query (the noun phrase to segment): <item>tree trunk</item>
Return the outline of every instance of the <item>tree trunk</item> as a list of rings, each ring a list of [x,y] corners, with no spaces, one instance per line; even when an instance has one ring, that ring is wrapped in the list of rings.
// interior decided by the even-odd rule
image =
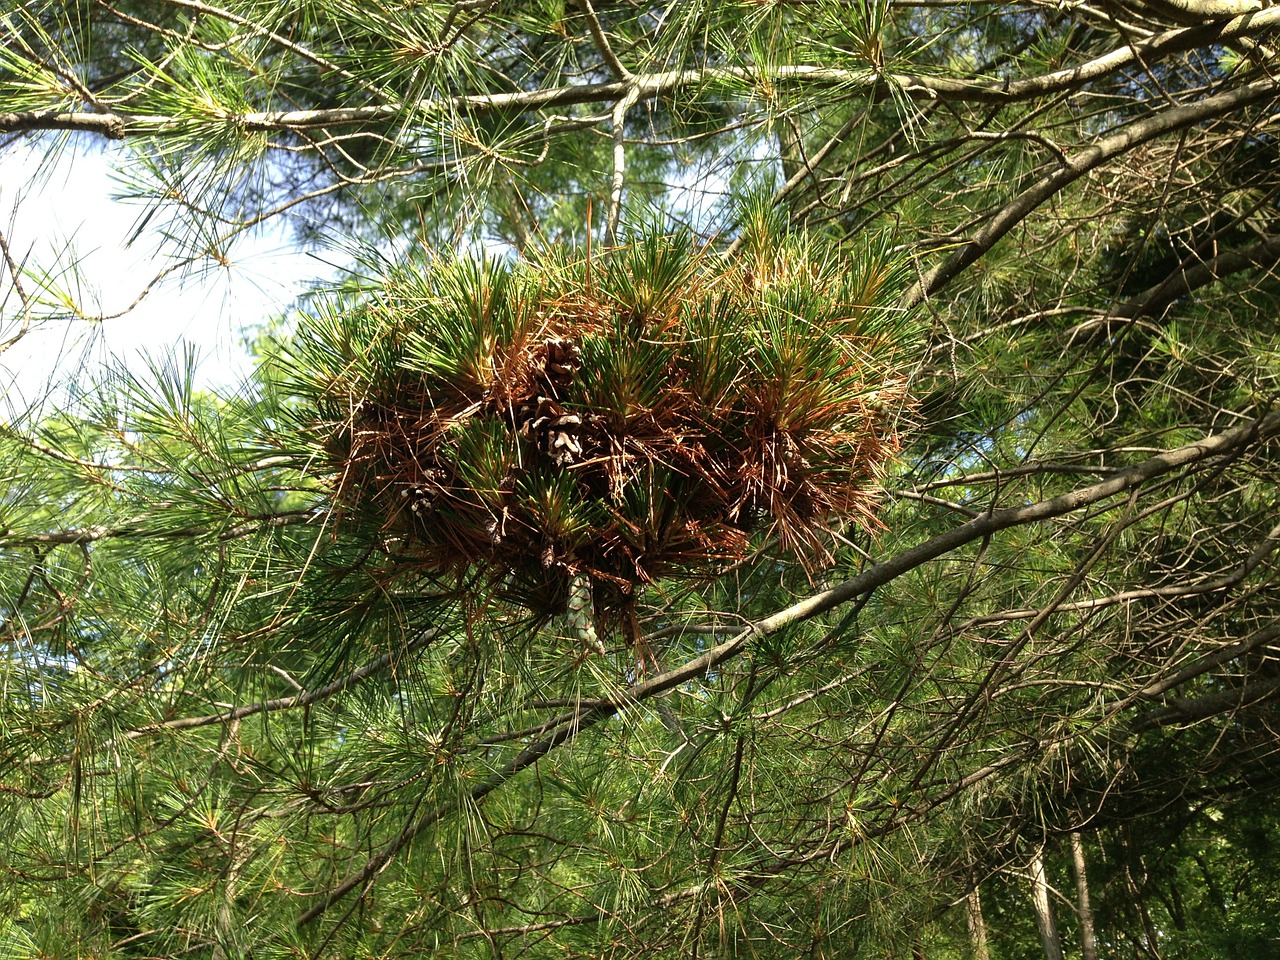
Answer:
[[[1097,953],[1093,919],[1088,886],[1085,859],[1081,835],[1077,832],[1073,832],[1069,835],[1077,892],[1077,902],[1080,924],[1082,960],[1097,960]]]
[[[1126,865],[1125,872],[1126,885],[1142,925],[1145,936],[1146,953],[1156,960],[1160,960],[1160,953],[1158,943],[1158,935],[1147,907],[1145,885],[1146,877],[1145,866],[1141,884],[1132,875],[1131,865]]]
[[[966,916],[972,956],[973,960],[989,960],[989,955],[985,922],[982,912],[979,886],[976,883],[966,897]]]
[[[1063,956],[1060,938],[1051,908],[1049,887],[1046,876],[1044,857],[1044,846],[1040,845],[1035,849],[1030,866],[1032,886],[1032,899],[1038,928],[1046,960],[1063,960]]]
[[[789,182],[804,166],[803,146],[794,123],[787,116],[779,116],[774,123],[784,182]]]

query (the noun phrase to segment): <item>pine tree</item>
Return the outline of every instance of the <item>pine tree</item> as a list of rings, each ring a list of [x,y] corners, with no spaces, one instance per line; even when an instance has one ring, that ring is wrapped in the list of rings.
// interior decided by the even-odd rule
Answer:
[[[1261,956],[1274,937],[1276,562],[1277,308],[1276,7],[1253,3],[470,3],[31,2],[0,12],[0,131],[49,151],[115,149],[122,186],[172,243],[160,274],[234,262],[235,238],[273,218],[292,217],[302,243],[342,235],[343,279],[302,299],[291,317],[263,320],[257,372],[238,392],[201,391],[189,355],[104,378],[36,411],[11,410],[0,434],[0,829],[0,941],[13,956],[960,956],[980,928],[993,957],[1040,955],[1027,863],[1061,891],[1083,851],[1097,940],[1118,956]],[[91,317],[72,264],[40,263],[11,229],[1,234],[0,351],[48,325]],[[1062,945],[1082,942],[1072,912],[1054,905]]]

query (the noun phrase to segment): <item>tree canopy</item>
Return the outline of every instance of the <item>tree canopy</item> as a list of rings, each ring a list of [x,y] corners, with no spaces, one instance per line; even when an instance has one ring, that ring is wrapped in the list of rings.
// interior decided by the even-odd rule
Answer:
[[[231,262],[236,239],[276,219],[348,260],[284,317],[255,317],[257,372],[237,391],[200,390],[188,354],[81,385],[54,410],[7,410],[0,438],[0,943],[6,956],[923,957],[1271,957],[1280,943],[1276,756],[1280,698],[1280,335],[1280,7],[1254,0],[1142,0],[1002,3],[889,0],[361,0],[24,0],[0,13],[0,145],[109,154],[126,195],[169,237],[162,275]],[[10,229],[0,234],[0,352],[44,325],[85,317],[71,272],[34,261]]]

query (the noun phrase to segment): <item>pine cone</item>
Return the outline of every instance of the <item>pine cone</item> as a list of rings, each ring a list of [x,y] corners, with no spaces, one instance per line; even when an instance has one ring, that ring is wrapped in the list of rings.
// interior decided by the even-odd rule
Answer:
[[[579,641],[587,648],[600,655],[606,654],[606,650],[598,636],[594,621],[595,615],[591,583],[586,575],[580,573],[571,576],[567,601],[566,617],[569,627]]]
[[[575,462],[581,455],[583,451],[580,435],[583,424],[580,416],[566,412],[559,403],[546,397],[538,397],[531,403],[523,404],[516,413],[517,428],[522,436],[533,443],[557,464],[562,466]]]
[[[422,470],[420,483],[401,488],[400,496],[408,500],[410,510],[415,514],[424,509],[429,509],[439,494],[448,478],[447,471],[438,466],[430,466]]]
[[[559,465],[571,464],[581,457],[583,450],[578,434],[582,425],[581,418],[571,413],[557,418],[548,425],[543,443],[543,450]]]
[[[581,366],[580,349],[573,341],[563,338],[555,338],[547,341],[541,351],[545,353],[544,373],[554,392],[569,387],[576,372]]]

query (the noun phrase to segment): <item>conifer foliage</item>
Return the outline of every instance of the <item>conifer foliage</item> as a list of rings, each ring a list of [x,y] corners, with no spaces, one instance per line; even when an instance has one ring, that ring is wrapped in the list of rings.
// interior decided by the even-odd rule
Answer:
[[[635,0],[13,0],[0,4],[0,959],[715,958],[1250,960],[1280,956],[1280,483],[1280,4],[1248,0],[723,0],[699,3]],[[234,391],[214,387],[189,351],[136,369],[62,367],[71,383],[28,393],[20,382],[63,344],[95,354],[193,275],[252,279],[272,225],[317,243],[347,278],[302,301],[300,322],[233,304],[264,362]],[[140,207],[85,207],[83,232],[51,215],[40,194],[63,192],[62,165],[114,171],[112,192]],[[92,253],[113,229],[157,258],[121,295],[98,296]],[[566,656],[555,616],[591,655]],[[165,334],[195,323],[164,306]]]
[[[320,415],[311,426],[343,512],[374,520],[387,531],[395,572],[456,574],[477,570],[540,615],[563,612],[574,578],[587,577],[601,613],[629,609],[640,586],[670,575],[706,579],[759,547],[755,533],[814,572],[828,561],[843,524],[874,525],[876,478],[898,449],[897,419],[905,403],[909,317],[895,303],[906,283],[883,244],[849,257],[804,240],[776,244],[761,232],[755,253],[729,264],[683,235],[649,229],[635,242],[586,257],[552,253],[531,262],[438,258],[399,267],[388,273],[375,293],[347,306],[331,303],[302,327],[286,361],[294,387]]]

